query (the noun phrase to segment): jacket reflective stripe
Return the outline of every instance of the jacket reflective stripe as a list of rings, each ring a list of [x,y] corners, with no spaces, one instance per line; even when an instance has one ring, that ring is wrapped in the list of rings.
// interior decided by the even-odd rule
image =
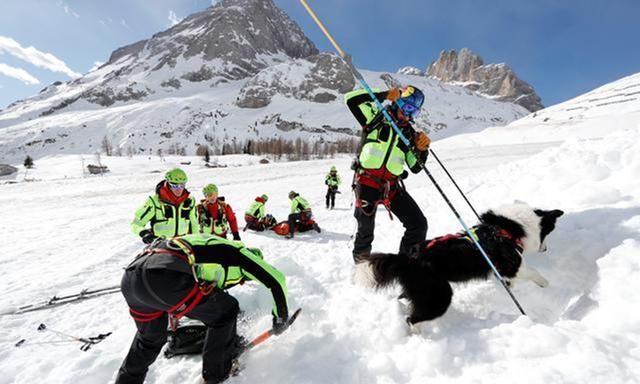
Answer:
[[[154,195],[147,198],[144,205],[136,211],[131,226],[132,232],[137,235],[146,227],[147,223],[151,223],[151,229],[156,236],[166,238],[183,235],[197,232],[197,217],[195,209],[195,201],[191,197],[183,202],[177,207],[168,203],[161,201],[158,195]]]

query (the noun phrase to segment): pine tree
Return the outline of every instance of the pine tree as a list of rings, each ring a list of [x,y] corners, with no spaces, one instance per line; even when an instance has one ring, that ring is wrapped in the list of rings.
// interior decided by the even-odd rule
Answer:
[[[32,158],[31,157],[27,155],[27,156],[24,161],[24,164],[25,168],[30,169],[34,167],[34,163]]]

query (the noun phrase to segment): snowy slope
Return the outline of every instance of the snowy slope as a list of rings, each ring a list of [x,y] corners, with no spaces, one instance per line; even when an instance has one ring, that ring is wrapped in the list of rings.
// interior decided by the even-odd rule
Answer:
[[[347,186],[343,186],[334,211],[324,211],[324,173],[335,163],[347,184],[349,158],[257,165],[257,158],[238,156],[218,158],[227,168],[206,169],[199,158],[191,158],[191,165],[183,165],[190,177],[189,187],[199,198],[203,184],[214,181],[237,212],[242,212],[256,194],[268,193],[268,209],[280,220],[288,211],[287,192],[292,188],[309,198],[323,233],[303,234],[290,241],[270,234],[242,233],[246,244],[263,248],[267,259],[287,275],[291,308],[305,308],[293,329],[259,347],[245,357],[246,370],[228,383],[541,383],[636,383],[640,374],[640,315],[636,308],[640,298],[640,193],[640,102],[606,106],[590,100],[605,97],[616,99],[616,93],[639,82],[637,74],[540,113],[531,119],[548,119],[546,125],[523,119],[511,125],[439,141],[432,145],[479,211],[518,199],[546,209],[559,208],[566,212],[548,240],[549,252],[530,256],[529,263],[547,277],[551,285],[544,289],[528,283],[512,289],[529,316],[521,316],[501,286],[493,280],[456,285],[453,305],[443,317],[426,325],[420,334],[409,335],[395,289],[375,293],[351,284],[350,236],[355,229]],[[22,183],[23,169],[14,184],[0,184],[1,232],[9,235],[0,245],[2,309],[58,295],[118,284],[123,268],[143,244],[128,231],[132,213],[142,203],[164,171],[186,158],[101,158],[113,172],[102,177],[83,177],[81,156],[61,155],[40,159],[26,177],[40,180]],[[114,295],[27,315],[0,316],[0,383],[111,383],[135,332],[122,297]],[[460,226],[423,174],[408,178],[407,186],[429,219],[429,238],[458,230]],[[241,332],[252,338],[270,325],[271,298],[264,287],[250,284],[232,290],[251,320],[241,325]],[[159,358],[149,371],[148,383],[198,382],[200,357],[168,359]],[[34,344],[57,339],[54,335],[34,331],[41,322],[60,331],[86,336],[112,331],[112,336],[88,352],[80,352],[76,344]],[[396,251],[403,227],[379,211],[374,250]],[[472,213],[461,202],[432,159],[428,164],[469,224],[474,222]],[[572,105],[585,107],[582,117],[569,119]],[[24,337],[28,340],[21,348],[12,345]]]
[[[282,137],[287,140],[294,140],[299,137],[312,143],[322,139],[332,141],[342,138],[355,137],[357,124],[344,105],[341,94],[333,102],[319,103],[276,95],[268,106],[261,108],[240,108],[235,103],[241,89],[247,80],[239,80],[217,85],[215,89],[189,84],[169,95],[154,96],[146,100],[129,103],[122,103],[106,108],[81,101],[53,115],[28,119],[11,111],[0,114],[0,162],[21,162],[27,153],[34,158],[61,153],[91,153],[99,150],[104,137],[109,138],[115,148],[120,147],[125,154],[129,147],[146,154],[155,154],[158,148],[166,150],[175,143],[186,149],[188,154],[195,154],[198,143],[219,149],[223,143],[233,140],[261,139]],[[527,111],[518,105],[489,100],[463,88],[444,84],[438,81],[419,76],[393,74],[394,78],[403,84],[415,84],[426,93],[425,113],[419,117],[418,123],[436,138],[467,132],[475,132],[494,125],[503,125],[526,115]],[[388,88],[380,77],[384,73],[362,71],[371,87]],[[285,131],[277,128],[274,115],[285,121],[300,123],[304,130]],[[303,79],[305,74],[292,62],[289,77]]]

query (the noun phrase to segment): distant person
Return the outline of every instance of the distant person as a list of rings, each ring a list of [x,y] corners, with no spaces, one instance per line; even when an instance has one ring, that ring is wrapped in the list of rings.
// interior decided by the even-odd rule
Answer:
[[[288,195],[291,202],[291,209],[288,217],[289,233],[284,237],[289,238],[293,238],[297,223],[304,225],[308,223],[312,223],[311,225],[319,234],[321,231],[318,225],[312,218],[313,217],[311,208],[307,200],[294,191],[290,191]]]
[[[181,168],[175,168],[166,172],[164,180],[157,184],[155,194],[148,197],[144,205],[135,212],[135,217],[131,224],[131,228],[134,234],[139,235],[144,243],[149,244],[157,238],[169,238],[198,232],[198,224],[195,199],[191,197],[189,192],[186,188],[187,176]],[[145,228],[149,222],[151,228]]]
[[[225,290],[229,287],[245,280],[256,280],[270,290],[274,303],[272,314],[273,333],[280,334],[288,327],[287,289],[284,275],[262,259],[262,252],[256,248],[246,248],[242,243],[228,240],[209,234],[193,234],[156,242],[140,254],[125,270],[121,284],[121,289],[138,330],[129,351],[120,368],[116,380],[116,384],[136,384],[143,383],[149,367],[156,359],[166,341],[169,315],[178,319],[183,316],[201,321],[208,327],[202,354],[202,374],[205,384],[221,383],[230,375],[234,360],[246,345],[246,341],[237,334],[238,301]]]
[[[275,218],[271,215],[266,213],[266,203],[268,200],[268,195],[264,194],[257,197],[250,205],[245,212],[245,216],[246,228],[260,232],[273,227],[276,223]]]
[[[230,231],[235,241],[241,240],[238,229],[237,220],[234,212],[231,206],[225,202],[225,198],[218,195],[218,187],[214,184],[208,184],[202,190],[205,198],[197,206],[200,228],[202,233],[213,234],[222,238],[226,238],[228,232]]]
[[[338,188],[341,183],[341,179],[337,172],[337,168],[334,166],[332,166],[329,173],[325,176],[325,185],[327,185],[327,190],[325,198],[326,198],[326,209],[334,209],[335,205],[335,197],[338,192]]]
[[[413,173],[418,173],[422,169],[418,160],[411,149],[415,151],[423,164],[426,160],[431,139],[423,132],[415,130],[411,124],[418,115],[424,101],[424,94],[416,87],[408,86],[402,89],[392,88],[385,92],[376,92],[375,97],[381,102],[388,100],[393,103],[385,108],[409,142],[409,147],[402,141],[365,90],[355,90],[345,95],[346,104],[362,128],[362,141],[357,161],[354,165],[356,176],[355,184],[356,206],[354,213],[358,226],[352,254],[355,262],[369,257],[374,237],[375,219],[378,204],[383,204],[385,208],[399,218],[406,229],[400,244],[400,253],[407,253],[412,246],[426,239],[427,221],[419,207],[400,181],[408,174],[404,169],[405,163]]]

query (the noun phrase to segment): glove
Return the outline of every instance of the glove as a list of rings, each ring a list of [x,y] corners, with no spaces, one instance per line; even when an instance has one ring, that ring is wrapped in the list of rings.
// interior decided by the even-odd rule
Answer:
[[[140,233],[143,243],[148,244],[152,243],[157,238],[152,231],[148,229],[145,229],[140,232]]]
[[[400,97],[401,96],[401,92],[399,88],[394,87],[390,89],[389,89],[387,93],[386,99],[393,102],[397,101]]]
[[[274,315],[273,314],[272,325],[272,332],[273,334],[278,335],[282,334],[288,327],[288,315],[284,318],[278,317]]]
[[[238,232],[234,232],[232,233],[233,237],[233,240],[238,241],[242,240],[241,239],[240,236]]]
[[[424,133],[425,132],[420,131],[415,134],[414,139],[416,149],[417,149],[421,152],[427,151],[431,142],[430,138]]]

